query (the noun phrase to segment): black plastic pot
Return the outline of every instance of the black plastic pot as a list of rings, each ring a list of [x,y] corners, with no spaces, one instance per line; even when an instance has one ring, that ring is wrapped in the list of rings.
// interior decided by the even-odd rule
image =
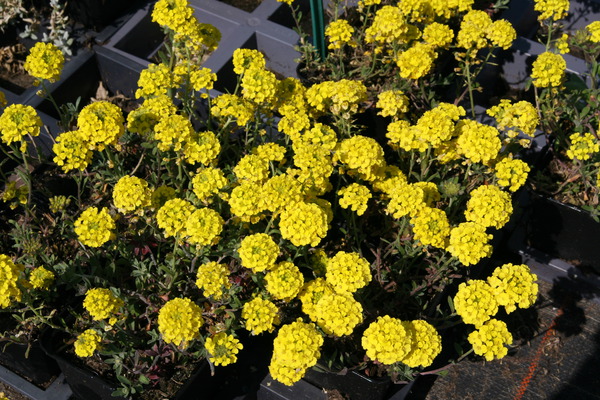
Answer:
[[[39,386],[49,382],[60,374],[60,369],[57,363],[44,352],[36,340],[30,346],[28,354],[27,354],[28,345],[17,343],[2,343],[0,347],[2,351],[0,354],[0,364],[6,367],[21,376],[28,378],[34,384]]]

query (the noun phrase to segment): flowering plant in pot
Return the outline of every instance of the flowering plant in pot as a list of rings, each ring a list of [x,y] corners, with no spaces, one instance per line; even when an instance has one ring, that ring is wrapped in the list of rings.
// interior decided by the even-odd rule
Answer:
[[[64,345],[89,365],[109,365],[121,385],[116,395],[152,398],[152,389],[160,386],[160,378],[184,369],[206,357],[211,366],[232,364],[243,347],[237,335],[242,329],[254,335],[275,332],[270,368],[271,377],[292,386],[322,357],[322,363],[393,375],[398,380],[412,379],[431,365],[441,352],[442,338],[454,326],[464,326],[470,338],[453,342],[462,350],[439,361],[443,364],[475,352],[489,360],[503,357],[512,339],[503,321],[494,317],[502,307],[508,313],[533,304],[538,290],[526,266],[502,265],[487,278],[478,264],[492,254],[492,236],[508,222],[513,208],[510,194],[523,184],[529,167],[511,153],[524,143],[513,132],[529,133],[531,122],[510,117],[515,110],[504,111],[503,131],[469,118],[462,105],[435,100],[435,94],[414,106],[398,85],[426,90],[417,77],[388,76],[391,80],[372,102],[366,85],[355,79],[326,80],[307,88],[296,78],[279,79],[265,68],[265,58],[256,50],[238,49],[231,56],[237,83],[235,92],[209,96],[217,75],[197,63],[217,39],[214,30],[196,22],[186,1],[159,0],[152,17],[169,31],[164,62],[151,65],[141,73],[136,94],[142,105],[125,116],[120,108],[102,100],[86,105],[76,116],[74,124],[56,138],[52,158],[58,169],[76,182],[75,194],[50,199],[50,219],[32,218],[26,222],[37,232],[61,232],[60,246],[48,247],[57,281],[79,295],[63,329],[72,336]],[[358,122],[367,108],[384,116],[385,137],[371,137],[371,130]]]

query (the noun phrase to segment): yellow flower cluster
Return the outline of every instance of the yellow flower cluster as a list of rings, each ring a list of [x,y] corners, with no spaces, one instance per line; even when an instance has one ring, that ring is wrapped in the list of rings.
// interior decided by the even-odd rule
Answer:
[[[265,274],[266,287],[267,291],[276,299],[283,300],[288,302],[297,295],[304,284],[304,278],[298,267],[290,261],[284,261],[279,263]]]
[[[215,335],[206,339],[205,346],[210,354],[209,360],[215,365],[220,365],[224,366],[232,364],[237,361],[237,354],[243,347],[239,340],[233,336],[229,335],[224,332],[220,332]]]
[[[335,115],[343,115],[347,113],[356,113],[358,109],[358,105],[367,99],[367,92],[366,88],[362,82],[345,79],[338,81],[327,81],[311,86],[306,92],[306,99],[308,104],[318,112],[328,111]]]
[[[552,87],[560,87],[565,77],[566,63],[565,59],[560,54],[556,54],[549,52],[544,52],[538,56],[536,60],[533,63],[531,77],[533,80],[533,85],[539,88]]]
[[[294,177],[288,174],[283,174],[269,178],[263,186],[263,194],[266,209],[274,213],[278,213],[286,207],[291,207],[295,204],[301,202],[303,197],[303,188],[301,183]]]
[[[562,19],[566,17],[569,9],[570,4],[569,0],[535,0],[534,10],[540,13],[537,19],[541,22],[547,19],[551,19],[555,21]]]
[[[74,230],[77,235],[80,242],[86,246],[95,247],[99,247],[108,241],[114,239],[116,236],[113,231],[115,230],[115,223],[112,217],[106,208],[100,210],[96,207],[90,207],[83,211],[74,224]]]
[[[389,5],[385,5],[375,13],[372,24],[365,30],[365,43],[374,43],[380,46],[386,44],[399,43],[406,43],[412,38],[410,26],[406,23],[404,14],[400,8]]]
[[[497,20],[492,23],[486,33],[488,38],[493,45],[501,48],[505,50],[509,49],[516,38],[516,32],[514,28],[510,22],[506,20]]]
[[[422,320],[414,320],[404,324],[405,329],[409,332],[412,338],[412,347],[410,351],[402,360],[403,363],[412,368],[427,367],[431,365],[433,361],[442,350],[441,341],[441,337],[433,326]]]
[[[253,272],[258,273],[273,268],[280,251],[279,247],[269,235],[262,233],[259,233],[247,236],[242,240],[238,253],[241,259],[241,263],[244,267],[252,269]]]
[[[201,208],[194,211],[189,217],[185,224],[185,229],[186,241],[191,244],[195,244],[203,246],[214,244],[218,242],[220,233],[222,232],[224,221],[220,214],[215,210],[208,208]]]
[[[49,288],[50,284],[54,281],[55,277],[54,272],[50,271],[43,267],[38,267],[31,271],[29,278],[29,282],[34,289],[41,289],[45,290]]]
[[[422,245],[427,246],[431,245],[438,248],[445,249],[447,246],[450,233],[450,224],[447,216],[444,210],[429,207],[425,207],[418,212],[417,215],[410,219],[413,225],[414,239],[419,241]]]
[[[492,23],[490,16],[486,12],[479,10],[471,10],[463,17],[457,37],[457,45],[468,50],[478,50],[487,46],[486,32],[487,32]]]
[[[227,185],[228,181],[221,169],[214,167],[207,167],[199,169],[192,179],[192,183],[193,191],[199,200],[203,202],[206,201],[209,196],[216,194]]]
[[[158,0],[155,5],[152,12],[152,21],[157,23],[162,26],[165,26],[174,31],[181,34],[191,34],[193,27],[192,21],[193,17],[193,10],[189,5],[187,0]]]
[[[321,298],[327,294],[335,293],[334,292],[330,285],[326,282],[325,278],[319,277],[306,283],[299,294],[298,297],[302,303],[302,311],[310,317],[314,321],[318,321],[320,317],[316,307]],[[327,260],[323,253],[324,260],[325,264]]]
[[[328,151],[333,151],[337,143],[337,133],[330,127],[321,123],[315,123],[313,127],[303,132],[302,135],[296,134],[290,134],[291,137],[294,142],[293,147],[295,148],[307,144],[318,145]]]
[[[529,165],[520,159],[515,159],[507,157],[499,161],[494,167],[495,175],[498,180],[498,185],[509,188],[507,189],[514,193],[517,190],[524,184],[530,171]]]
[[[412,348],[412,339],[410,330],[406,330],[406,323],[398,319],[386,315],[378,317],[376,321],[372,322],[365,331],[362,338],[362,346],[366,351],[367,356],[372,360],[375,360],[383,364],[390,365],[403,360],[410,352]]]
[[[565,33],[562,36],[555,41],[555,47],[559,54],[568,54],[570,51],[568,40],[569,39],[569,35]]]
[[[286,150],[285,147],[275,143],[266,143],[256,147],[252,149],[252,153],[268,161],[281,162],[284,160]]]
[[[75,353],[78,357],[91,357],[94,353],[100,346],[101,341],[101,337],[94,329],[88,329],[79,335],[74,343],[74,347]]]
[[[320,349],[323,343],[323,338],[317,330],[315,325],[311,323],[304,323],[300,319],[290,324],[281,327],[274,341],[274,346],[273,353],[269,369],[272,377],[283,384],[290,386],[301,379],[305,374],[307,369],[315,365],[320,355]]]
[[[337,293],[333,291],[325,291],[318,301],[314,304],[313,313],[309,315],[314,322],[327,334],[339,337],[349,335],[353,332],[355,327],[363,321],[362,311],[363,312],[362,305],[349,293]]]
[[[35,136],[39,135],[42,122],[33,107],[27,105],[17,104],[13,104],[5,108],[0,118],[0,134],[2,141],[8,145],[14,142],[23,140],[26,135]]]
[[[165,94],[160,94],[158,96],[146,99],[144,101],[140,107],[130,112],[127,117],[127,129],[132,132],[140,134],[145,134],[151,132],[162,117],[175,114],[176,108],[170,97]]]
[[[260,70],[265,68],[266,64],[265,59],[263,55],[260,51],[254,49],[238,48],[233,53],[233,58],[232,60],[234,68],[234,72],[239,75],[243,74],[249,70]]]
[[[445,47],[449,45],[454,38],[454,33],[451,28],[447,25],[436,22],[426,25],[423,31],[423,40],[432,46],[437,47]]]
[[[159,141],[157,144],[157,148],[161,151],[167,151],[171,149],[175,151],[181,150],[184,145],[190,141],[194,131],[190,121],[182,115],[177,114],[173,114],[161,118],[154,128],[154,138]]]
[[[514,265],[509,263],[497,268],[496,268],[491,276],[486,279],[491,288],[499,305],[505,307],[507,314],[515,311],[517,307],[522,308],[527,308],[533,305],[537,298],[538,293],[537,276],[531,272],[528,266],[523,264],[519,265]]]
[[[176,298],[168,301],[160,310],[158,317],[158,329],[162,336],[164,341],[168,343],[172,343],[177,346],[183,348],[187,347],[188,342],[199,337],[199,330],[203,323],[201,308],[188,298]]]
[[[254,116],[254,107],[251,102],[247,100],[232,94],[223,94],[214,98],[211,109],[211,114],[217,118],[234,118],[239,126],[245,126]]]
[[[490,319],[467,337],[473,347],[475,354],[484,356],[487,361],[491,361],[495,359],[501,359],[507,354],[508,350],[505,345],[511,345],[514,339],[508,330],[506,323],[502,321],[494,319]]]
[[[332,188],[328,178],[333,172],[334,168],[332,162],[331,152],[321,146],[312,145],[303,145],[295,148],[295,154],[293,160],[294,164],[301,169],[297,170],[288,169],[288,173],[297,178],[303,184],[306,194],[317,196],[324,194]]]
[[[600,21],[595,21],[587,25],[585,29],[589,32],[589,41],[593,43],[600,43]]]
[[[497,120],[498,129],[507,130],[507,134],[511,139],[517,136],[519,130],[529,136],[533,136],[536,128],[539,123],[539,116],[535,107],[530,103],[526,101],[520,101],[513,104],[509,99],[502,99],[499,104],[488,109],[486,113]]]
[[[137,210],[143,211],[142,210],[150,205],[151,192],[146,181],[140,178],[134,176],[124,175],[115,185],[113,191],[113,203],[118,210],[122,212],[133,212]]]
[[[196,286],[202,289],[205,297],[211,297],[218,300],[222,298],[224,289],[228,289],[232,286],[229,280],[229,270],[226,264],[214,262],[209,262],[202,265],[198,268],[196,279]]]
[[[0,196],[0,200],[6,202],[10,202],[10,208],[13,209],[17,207],[17,202],[21,204],[26,204],[28,199],[28,190],[27,185],[21,183],[21,186],[17,186],[17,181],[10,181],[5,184],[4,190]]]
[[[13,300],[20,301],[22,294],[18,285],[21,275],[24,270],[24,266],[20,264],[15,264],[8,255],[0,254],[0,308],[5,308],[9,306]]]
[[[356,135],[348,139],[343,140],[339,145],[335,155],[336,159],[343,163],[350,169],[355,170],[359,173],[361,177],[367,180],[374,180],[379,170],[385,166],[384,153],[383,149],[375,139],[360,135]]]
[[[256,335],[266,331],[271,332],[273,331],[275,325],[280,323],[279,311],[276,305],[269,301],[260,297],[256,297],[242,305],[242,317],[244,320],[244,327],[254,335]]]
[[[571,143],[569,147],[566,152],[566,154],[570,159],[586,160],[590,159],[591,155],[600,152],[600,145],[594,135],[590,133],[575,133],[571,134],[569,138]]]
[[[255,223],[259,221],[262,216],[259,214],[265,209],[264,204],[263,197],[261,192],[262,186],[256,183],[249,181],[244,181],[241,185],[234,187],[228,200],[232,214],[239,218],[242,222],[250,222]]]
[[[213,73],[211,69],[207,68],[198,68],[192,70],[189,77],[190,83],[195,91],[201,91],[204,89],[207,91],[212,90],[217,79],[217,74]],[[208,93],[203,93],[200,97],[208,97]]]
[[[389,193],[390,199],[386,209],[387,213],[391,214],[394,218],[398,219],[408,215],[412,217],[417,215],[419,211],[426,206],[424,199],[425,199],[425,195],[423,189],[417,185],[406,183],[400,183]]]
[[[196,132],[192,131],[190,136],[183,149],[183,156],[187,162],[193,165],[200,163],[204,165],[212,164],[219,154],[221,150],[221,145],[216,135],[211,131]]]
[[[382,110],[377,114],[387,117],[397,118],[408,111],[409,103],[408,97],[400,90],[389,90],[378,93],[376,107]]]
[[[492,235],[486,233],[486,227],[473,222],[464,222],[451,229],[449,243],[447,249],[453,256],[457,257],[462,264],[467,265],[472,265],[478,263],[482,258],[490,256],[492,251],[492,247],[488,242],[492,239]]]
[[[77,120],[77,124],[82,139],[90,146],[90,150],[95,150],[102,151],[105,147],[111,145],[116,147],[118,139],[125,133],[124,118],[121,109],[116,105],[106,101],[97,101],[84,107],[79,114]]]
[[[457,143],[457,151],[472,162],[486,164],[497,157],[502,145],[498,130],[491,126],[483,124],[473,120],[462,120],[457,123],[456,128],[458,134]]]
[[[411,47],[398,55],[395,61],[397,66],[400,68],[400,76],[405,79],[409,79],[416,80],[428,74],[430,71],[437,57],[437,54],[432,45],[425,43],[417,42]]]
[[[268,179],[269,173],[269,164],[268,160],[258,155],[252,154],[248,154],[241,158],[237,165],[233,169],[233,171],[239,181],[245,180],[257,183],[261,183]]]
[[[359,289],[366,286],[372,279],[370,265],[368,261],[357,253],[353,252],[351,253],[339,251],[327,261],[326,272],[326,280],[337,293],[354,293]]]
[[[177,198],[172,198],[174,199],[167,200],[164,204],[158,211],[156,217],[157,223],[159,228],[164,230],[165,237],[179,236],[181,234],[185,232],[186,224],[192,214],[195,210],[195,207],[189,202],[185,200]]]
[[[177,87],[179,83],[176,79],[176,76],[172,74],[168,65],[162,63],[160,64],[149,64],[147,68],[141,71],[138,81],[138,88],[135,94],[135,98],[144,98],[149,99],[158,96],[163,96],[167,94],[168,89]]]
[[[338,200],[341,207],[345,209],[349,208],[353,211],[357,213],[357,215],[363,215],[367,208],[368,200],[372,197],[369,189],[365,186],[357,183],[354,183],[343,188],[338,191]]]
[[[258,104],[268,104],[272,103],[276,95],[276,92],[278,81],[274,73],[265,69],[252,68],[246,70],[242,76],[241,83],[243,97]]]
[[[474,189],[470,194],[470,198],[467,203],[467,207],[465,214],[467,221],[474,222],[485,227],[494,227],[498,230],[505,225],[509,220],[513,210],[511,199],[510,195],[494,185],[482,185]]]
[[[100,288],[92,288],[87,291],[83,303],[84,308],[89,312],[93,320],[102,320],[113,316],[124,304],[122,300],[116,297],[110,289]]]
[[[353,45],[352,36],[354,32],[354,28],[350,25],[348,21],[344,19],[338,19],[330,23],[325,30],[325,35],[329,39],[328,49],[332,50],[341,49],[345,44]]]
[[[470,280],[459,285],[458,291],[454,298],[454,305],[456,312],[462,319],[465,324],[472,324],[479,327],[497,313],[498,309],[498,304],[495,293],[491,286],[486,281],[480,280]]]
[[[53,151],[55,154],[53,161],[58,165],[59,165],[64,172],[68,172],[73,169],[82,171],[88,166],[91,161],[93,154],[84,138],[82,136],[79,131],[69,131],[62,133],[56,138],[56,142],[53,146]]]
[[[59,48],[51,43],[37,42],[31,50],[24,63],[23,67],[32,76],[41,80],[46,79],[52,82],[54,82],[59,79],[64,63],[64,56]]]
[[[281,213],[279,225],[281,236],[296,246],[304,246],[306,245],[317,246],[326,235],[329,228],[329,222],[327,212],[321,207],[314,203],[298,202],[294,206],[285,208]]]

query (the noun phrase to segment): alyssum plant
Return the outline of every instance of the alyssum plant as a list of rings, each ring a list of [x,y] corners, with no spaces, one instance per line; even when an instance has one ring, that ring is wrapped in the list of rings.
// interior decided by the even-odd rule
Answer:
[[[530,167],[510,153],[525,143],[516,134],[529,135],[538,123],[536,109],[505,104],[495,110],[502,131],[469,118],[463,106],[434,100],[416,107],[400,88],[420,87],[421,77],[393,73],[374,101],[366,101],[375,92],[360,81],[341,76],[307,87],[294,78],[278,79],[257,50],[237,49],[232,58],[238,84],[235,92],[209,97],[217,75],[198,64],[204,52],[214,50],[221,36],[212,26],[198,23],[185,0],[158,0],[151,17],[168,33],[167,49],[161,63],[150,65],[140,76],[136,95],[142,105],[126,115],[116,106],[102,100],[86,105],[56,139],[52,157],[57,177],[73,179],[73,193],[38,196],[28,168],[19,168],[16,182],[5,181],[4,200],[22,193],[14,228],[6,234],[9,246],[0,260],[2,307],[11,314],[19,310],[28,315],[44,310],[35,323],[60,326],[76,338],[72,348],[77,356],[110,364],[123,386],[117,394],[143,396],[161,377],[206,357],[212,366],[234,363],[243,346],[237,335],[244,329],[254,335],[277,332],[269,372],[277,380],[291,386],[318,362],[331,368],[343,362],[353,368],[387,371],[399,380],[411,379],[431,366],[441,352],[442,336],[453,326],[464,325],[468,340],[456,339],[460,351],[442,364],[474,352],[490,360],[504,357],[513,338],[497,313],[532,306],[537,296],[536,278],[525,265],[504,264],[484,279],[468,279],[481,261],[492,254],[492,233],[506,225],[512,213],[511,193],[523,185]],[[42,124],[32,107],[8,104],[0,118],[0,134],[10,157],[36,165],[26,148]],[[42,82],[58,78],[61,52],[49,45],[32,49],[29,72]],[[464,0],[447,15],[434,12],[425,24],[450,34],[436,19],[462,19],[461,29],[476,34],[471,18],[484,18]],[[369,106],[386,118],[386,139],[372,137],[372,130],[357,122]],[[408,23],[414,14],[402,14],[393,6],[380,6],[366,32],[384,28],[387,12]],[[433,54],[436,47],[418,42],[420,27],[406,25],[413,45]],[[68,305],[55,298],[45,302],[41,294],[65,292],[82,295]],[[384,49],[400,40],[376,35]],[[494,41],[492,28],[477,35],[483,41]],[[69,316],[55,317],[57,308],[69,308]],[[34,252],[23,245],[24,238],[38,246]],[[479,44],[466,40],[475,58]],[[398,58],[410,50],[397,48]]]

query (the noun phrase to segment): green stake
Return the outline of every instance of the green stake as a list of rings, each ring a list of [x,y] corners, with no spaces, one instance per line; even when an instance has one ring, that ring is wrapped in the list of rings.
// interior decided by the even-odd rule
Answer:
[[[310,0],[311,15],[312,21],[313,44],[316,48],[319,54],[321,60],[325,60],[326,53],[324,31],[324,16],[323,5],[322,0]]]

